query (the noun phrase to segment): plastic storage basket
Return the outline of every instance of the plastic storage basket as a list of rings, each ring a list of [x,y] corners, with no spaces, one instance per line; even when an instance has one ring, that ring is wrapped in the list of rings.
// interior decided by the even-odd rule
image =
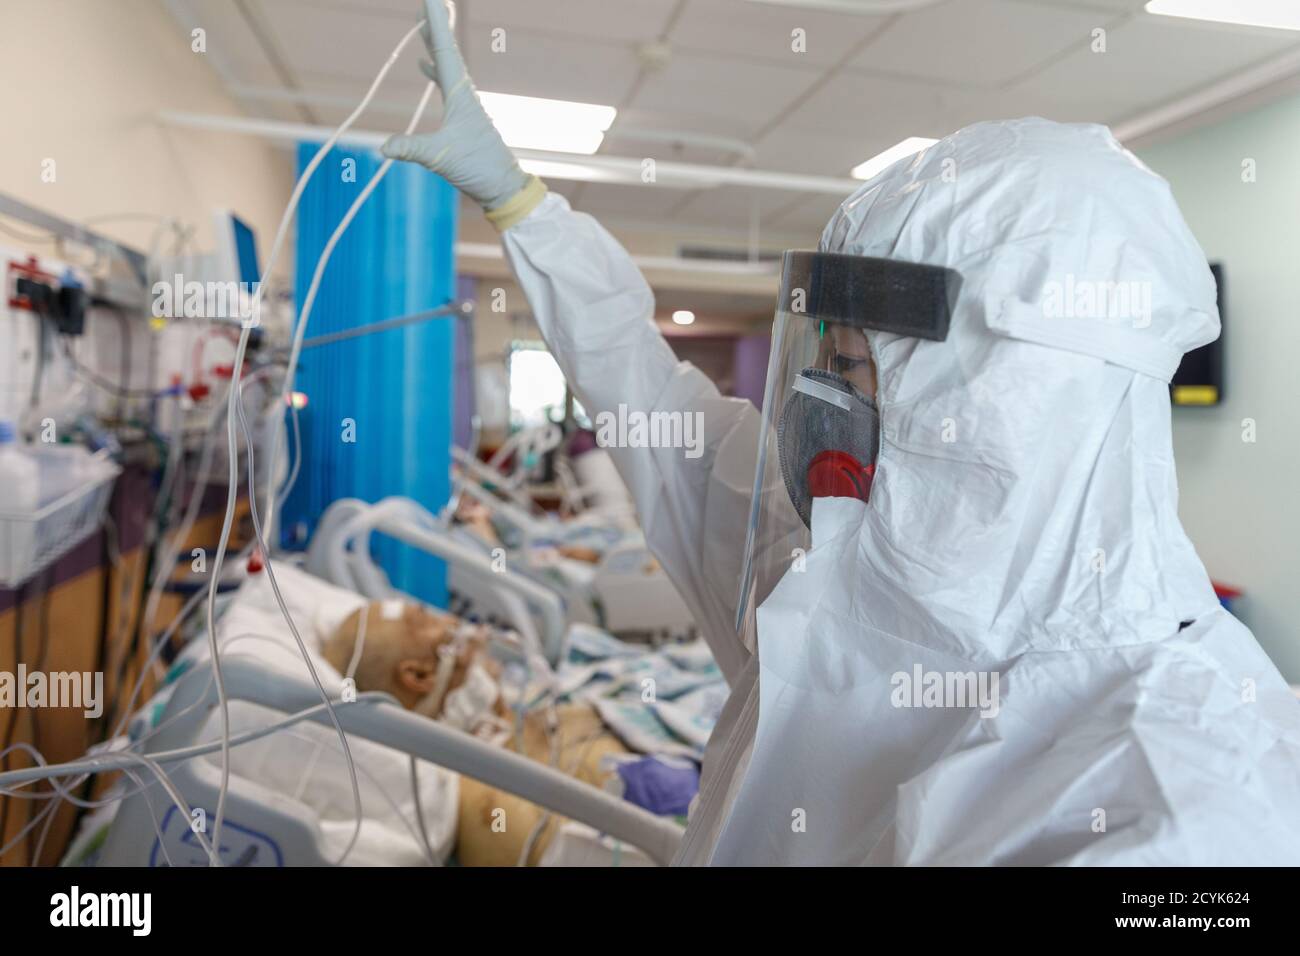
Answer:
[[[78,446],[54,446],[25,448],[39,464],[43,502],[34,513],[21,513],[6,509],[4,500],[0,495],[0,589],[15,588],[66,554],[100,526],[110,498],[114,482],[122,469],[108,459],[90,455]]]

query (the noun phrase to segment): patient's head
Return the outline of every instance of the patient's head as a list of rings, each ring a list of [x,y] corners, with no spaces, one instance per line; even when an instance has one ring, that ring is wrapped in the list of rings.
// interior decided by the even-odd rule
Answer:
[[[385,601],[371,603],[347,617],[324,644],[324,656],[340,674],[349,674],[360,636],[362,648],[353,675],[358,691],[381,691],[391,694],[405,707],[435,718],[443,716],[448,704],[468,704],[466,682],[473,676],[474,696],[486,709],[499,712],[503,706],[495,689],[483,690],[485,675],[495,681],[500,672],[499,665],[487,654],[485,630],[465,624],[457,616],[438,612],[413,603]]]

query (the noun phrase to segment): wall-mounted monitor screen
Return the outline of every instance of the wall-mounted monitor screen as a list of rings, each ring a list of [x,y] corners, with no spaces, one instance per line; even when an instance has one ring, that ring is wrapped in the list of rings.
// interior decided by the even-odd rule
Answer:
[[[1227,324],[1224,276],[1222,263],[1211,263],[1210,267],[1217,286],[1217,303],[1223,330],[1215,341],[1186,353],[1171,382],[1171,398],[1174,405],[1191,406],[1213,406],[1222,403],[1224,394],[1224,346]]]

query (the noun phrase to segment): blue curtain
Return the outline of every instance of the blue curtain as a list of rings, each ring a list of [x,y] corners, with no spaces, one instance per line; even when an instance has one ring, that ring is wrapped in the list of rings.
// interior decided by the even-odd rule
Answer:
[[[373,502],[390,495],[407,495],[435,513],[449,499],[456,322],[449,316],[303,351],[296,384],[308,401],[300,413],[303,458],[299,476],[282,514],[285,537],[301,544],[331,502],[345,496]],[[307,338],[438,307],[454,298],[454,245],[457,199],[454,188],[422,168],[398,162],[366,202],[333,253],[310,317]],[[381,163],[376,154],[336,149],[325,159],[304,193],[297,220],[296,287],[299,308],[326,240]],[[389,539],[376,539],[374,553],[396,587],[440,606],[446,606],[446,575],[443,563]],[[299,173],[316,153],[316,143],[298,146]]]

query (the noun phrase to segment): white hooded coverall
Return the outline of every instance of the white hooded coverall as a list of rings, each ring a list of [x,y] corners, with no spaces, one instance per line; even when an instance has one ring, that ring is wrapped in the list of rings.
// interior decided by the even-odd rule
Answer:
[[[946,342],[872,334],[882,435],[871,500],[818,499],[813,514],[813,546],[801,571],[789,571],[759,609],[757,654],[745,648],[733,627],[760,418],[749,402],[724,397],[694,366],[679,362],[653,324],[652,293],[622,247],[594,221],[553,194],[504,234],[505,249],[553,354],[588,411],[701,412],[705,453],[691,460],[678,448],[610,448],[636,501],[647,540],[691,609],[733,690],[705,759],[702,788],[678,862],[725,864],[1300,864],[1300,705],[1247,629],[1223,609],[1179,521],[1167,384],[1183,353],[1218,337],[1214,280],[1166,185],[1099,127],[1028,120],[974,125],[885,170],[846,200],[823,232],[821,250],[950,266],[965,277]],[[903,676],[997,674],[997,708],[926,706],[896,691]]]

